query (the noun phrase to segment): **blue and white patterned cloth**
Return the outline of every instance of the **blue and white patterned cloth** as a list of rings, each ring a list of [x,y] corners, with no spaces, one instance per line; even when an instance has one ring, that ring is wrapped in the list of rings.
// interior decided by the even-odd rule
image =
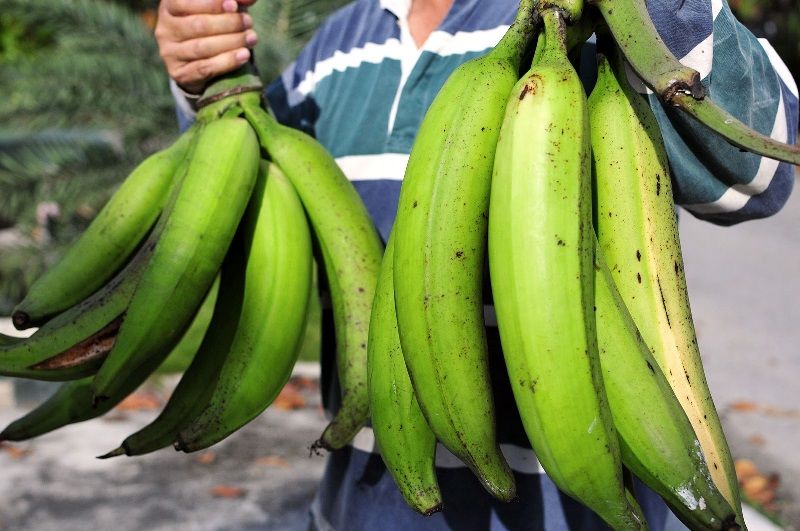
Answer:
[[[357,0],[330,16],[293,64],[267,90],[268,99],[280,121],[309,132],[328,148],[361,195],[384,241],[390,233],[408,155],[425,112],[449,74],[460,64],[487,51],[498,42],[514,18],[518,0],[456,0],[445,20],[418,50],[410,34],[406,17],[412,0]],[[559,492],[543,472],[525,437],[507,380],[496,328],[488,327],[500,444],[517,478],[519,501],[507,504],[493,500],[455,457],[440,446],[436,464],[446,510],[425,519],[407,507],[378,455],[371,428],[364,428],[349,447],[332,454],[312,509],[313,527],[324,531],[391,530],[589,530],[606,528],[593,513]],[[768,42],[757,39],[735,20],[725,0],[652,0],[647,4],[656,26],[669,48],[683,63],[698,70],[712,98],[748,125],[780,141],[794,143],[797,130],[798,90],[790,74]],[[663,131],[672,169],[676,201],[693,215],[722,225],[772,215],[785,204],[794,182],[793,167],[738,150],[674,110],[663,108],[653,95],[648,96]],[[332,325],[328,314],[323,327],[323,395],[329,412],[338,408],[338,387],[334,370]],[[636,491],[652,530],[680,528],[659,497],[640,484]],[[594,77],[589,43],[581,74],[589,89]],[[184,126],[193,114],[184,101],[178,97],[179,118]],[[487,307],[487,323],[492,324],[491,307]]]

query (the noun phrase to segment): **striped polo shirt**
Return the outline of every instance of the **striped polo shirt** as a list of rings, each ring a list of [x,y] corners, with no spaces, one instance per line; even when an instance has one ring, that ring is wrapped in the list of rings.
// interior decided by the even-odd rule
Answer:
[[[411,147],[425,112],[450,73],[461,63],[483,54],[498,42],[513,20],[519,0],[456,0],[444,21],[418,50],[409,32],[407,18],[411,0],[356,0],[329,17],[297,58],[266,91],[278,120],[312,134],[330,151],[362,197],[383,239],[387,239],[395,216],[400,187]],[[490,498],[463,464],[443,447],[437,448],[437,473],[444,499],[445,511],[424,519],[407,507],[378,455],[371,428],[364,428],[350,446],[331,454],[312,511],[313,528],[324,530],[487,530],[518,529],[547,531],[606,528],[593,513],[558,491],[542,470],[526,439],[508,383],[496,328],[488,328],[491,366],[501,448],[517,478],[519,501],[505,504]],[[756,38],[735,20],[725,0],[653,0],[647,4],[658,31],[672,51],[683,63],[699,71],[712,98],[748,125],[783,142],[795,142],[798,112],[798,88],[770,45]],[[740,151],[673,109],[664,108],[653,95],[648,96],[661,126],[673,174],[676,202],[696,216],[722,225],[775,214],[787,200],[794,179],[792,166]],[[323,324],[322,383],[325,408],[335,412],[339,401],[335,367],[332,323],[329,314]],[[652,530],[681,528],[659,497],[638,483],[636,492]],[[580,73],[589,91],[595,78],[594,47],[587,43]],[[179,118],[185,124],[192,111],[178,98]],[[648,90],[633,77],[630,81],[644,93]]]

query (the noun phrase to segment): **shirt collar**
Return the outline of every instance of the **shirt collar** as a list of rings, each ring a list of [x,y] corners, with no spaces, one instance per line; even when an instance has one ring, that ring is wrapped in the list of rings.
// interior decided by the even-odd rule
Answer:
[[[399,19],[407,19],[412,0],[379,0],[381,7],[394,15]]]

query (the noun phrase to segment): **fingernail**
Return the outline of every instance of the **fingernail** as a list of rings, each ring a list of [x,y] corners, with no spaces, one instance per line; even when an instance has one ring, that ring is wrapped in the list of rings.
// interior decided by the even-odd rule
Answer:
[[[246,14],[242,14],[242,22],[245,29],[251,28],[253,26],[253,22],[252,17],[248,14],[244,13]]]
[[[235,58],[238,62],[242,63],[246,62],[249,58],[250,54],[249,50],[245,49],[240,49],[242,50],[238,50],[235,54]]]
[[[245,41],[247,45],[251,47],[256,45],[258,41],[258,37],[256,33],[252,31],[248,31],[245,36]]]
[[[238,5],[236,1],[234,0],[224,0],[222,4],[223,11],[230,13],[236,12],[238,9]]]

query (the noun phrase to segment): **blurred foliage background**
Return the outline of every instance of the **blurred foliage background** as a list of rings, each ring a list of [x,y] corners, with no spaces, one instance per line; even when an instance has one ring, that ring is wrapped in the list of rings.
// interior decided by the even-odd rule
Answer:
[[[177,134],[173,104],[152,33],[158,0],[0,0],[0,89],[5,96],[0,101],[0,315],[8,315],[14,303],[22,298],[28,284],[57,259],[65,247],[82,231],[134,165],[148,154],[167,145]],[[254,57],[265,80],[273,79],[289,63],[328,13],[344,4],[346,0],[261,0],[251,10],[260,38]],[[800,0],[730,0],[731,6],[756,35],[768,38],[787,62],[796,78],[800,77]]]

